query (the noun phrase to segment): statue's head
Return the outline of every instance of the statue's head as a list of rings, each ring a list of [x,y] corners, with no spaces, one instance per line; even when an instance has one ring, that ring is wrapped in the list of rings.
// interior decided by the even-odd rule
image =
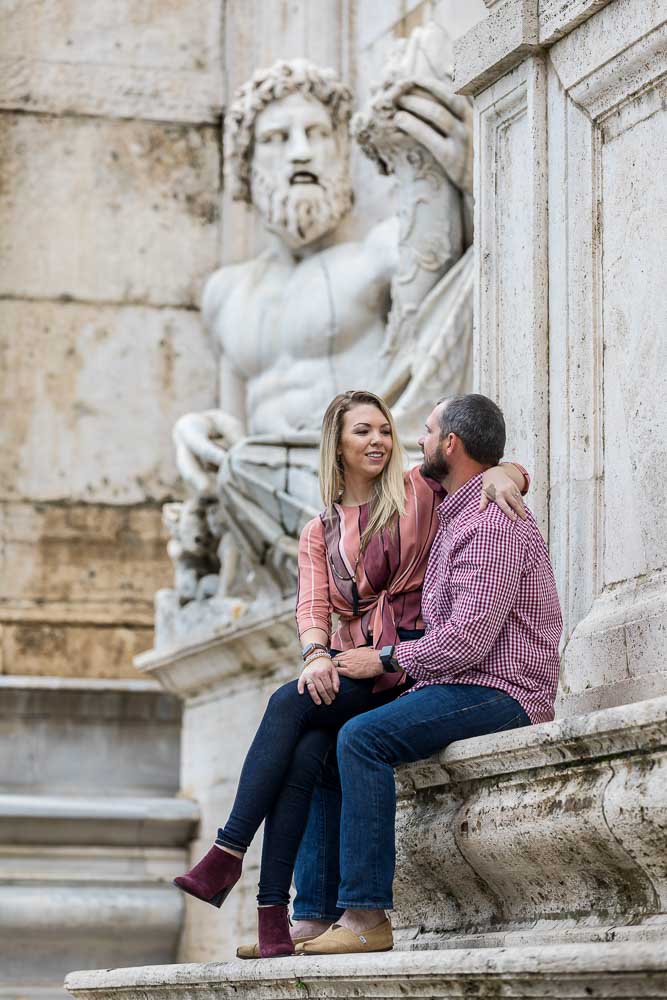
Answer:
[[[293,249],[309,244],[335,229],[352,205],[352,193],[349,172],[349,125],[352,97],[348,88],[337,79],[333,70],[320,68],[305,59],[278,62],[268,69],[260,70],[236,94],[226,116],[225,129],[226,172],[234,198],[253,205],[262,217],[268,229],[278,234]]]

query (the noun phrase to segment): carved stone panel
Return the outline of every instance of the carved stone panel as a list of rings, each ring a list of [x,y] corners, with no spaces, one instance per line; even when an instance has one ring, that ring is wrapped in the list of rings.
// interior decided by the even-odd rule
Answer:
[[[667,591],[665,573],[666,517],[658,479],[667,459],[665,315],[667,311],[663,273],[666,200],[656,152],[666,147],[665,86],[667,24],[664,5],[655,0],[645,3],[506,0],[459,45],[455,77],[465,91],[475,93],[477,158],[476,195],[477,222],[476,378],[479,389],[497,397],[506,410],[510,432],[508,453],[528,462],[535,478],[530,501],[549,540],[565,618],[561,711],[569,714],[654,696],[667,690],[663,659]],[[482,44],[495,23],[504,27],[503,58]]]

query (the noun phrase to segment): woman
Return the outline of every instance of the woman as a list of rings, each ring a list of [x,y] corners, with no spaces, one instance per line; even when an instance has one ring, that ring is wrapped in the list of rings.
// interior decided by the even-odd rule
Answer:
[[[436,509],[445,494],[440,486],[423,478],[418,468],[403,473],[403,456],[390,412],[382,400],[369,392],[348,392],[334,398],[324,415],[320,461],[320,478],[325,510],[305,526],[299,542],[299,583],[296,614],[304,666],[298,680],[281,686],[272,696],[244,764],[232,813],[212,848],[192,870],[174,881],[181,889],[198,898],[219,907],[241,875],[242,858],[261,823],[265,821],[258,899],[259,956],[268,957],[293,954],[287,907],[295,859],[306,824],[313,790],[339,729],[353,717],[385,703],[409,689],[408,677],[391,672],[374,679],[355,680],[339,675],[331,656],[341,651],[371,644],[377,649],[423,635],[421,592],[429,551],[437,526]],[[509,465],[484,473],[484,486],[505,509],[504,496],[513,497],[526,485],[524,471]],[[337,630],[331,635],[332,613],[339,617]],[[508,516],[517,516],[507,507]]]

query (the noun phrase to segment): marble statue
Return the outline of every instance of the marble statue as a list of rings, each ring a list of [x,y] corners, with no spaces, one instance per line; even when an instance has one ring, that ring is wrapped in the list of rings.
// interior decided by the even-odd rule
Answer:
[[[394,52],[367,108],[351,120],[352,92],[330,71],[302,59],[280,62],[257,73],[238,91],[225,119],[226,178],[234,197],[254,207],[269,235],[269,248],[252,260],[220,268],[208,281],[203,298],[203,318],[220,352],[219,408],[183,416],[174,427],[177,464],[191,496],[180,509],[168,504],[164,517],[172,536],[169,550],[176,567],[178,602],[216,596],[218,616],[231,608],[234,616],[260,595],[285,596],[294,590],[296,545],[300,529],[321,507],[317,479],[317,448],[322,414],[333,395],[350,388],[370,388],[389,400],[406,441],[415,441],[431,399],[469,384],[472,314],[472,268],[469,205],[472,182],[471,112],[468,100],[454,94],[449,71],[449,40],[442,28],[434,24],[418,30]],[[375,226],[361,242],[343,242],[336,231],[354,203],[349,168],[351,134],[383,173],[396,176],[398,212]]]

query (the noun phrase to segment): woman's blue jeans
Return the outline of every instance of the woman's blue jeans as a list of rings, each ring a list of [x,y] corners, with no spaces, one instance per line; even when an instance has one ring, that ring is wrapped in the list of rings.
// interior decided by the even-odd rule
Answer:
[[[305,834],[299,850],[295,874],[297,893],[294,909],[294,919],[336,919],[344,909],[391,909],[395,858],[395,795],[394,766],[432,756],[454,741],[529,725],[527,714],[513,698],[497,689],[475,685],[432,685],[407,694],[404,698],[373,709],[345,723],[338,736],[337,749],[338,774],[330,755],[315,792]]]
[[[373,694],[375,679],[357,680],[341,677],[340,689],[331,705],[316,705],[308,693],[298,694],[296,681],[285,684],[272,695],[243,766],[235,801],[227,823],[218,832],[217,843],[244,852],[264,820],[264,833],[258,899],[260,905],[287,904],[297,852],[307,823],[312,794],[328,755],[335,754],[336,738],[341,727],[352,718],[371,709],[394,700],[406,687]],[[401,639],[419,638],[423,631],[399,630]]]

